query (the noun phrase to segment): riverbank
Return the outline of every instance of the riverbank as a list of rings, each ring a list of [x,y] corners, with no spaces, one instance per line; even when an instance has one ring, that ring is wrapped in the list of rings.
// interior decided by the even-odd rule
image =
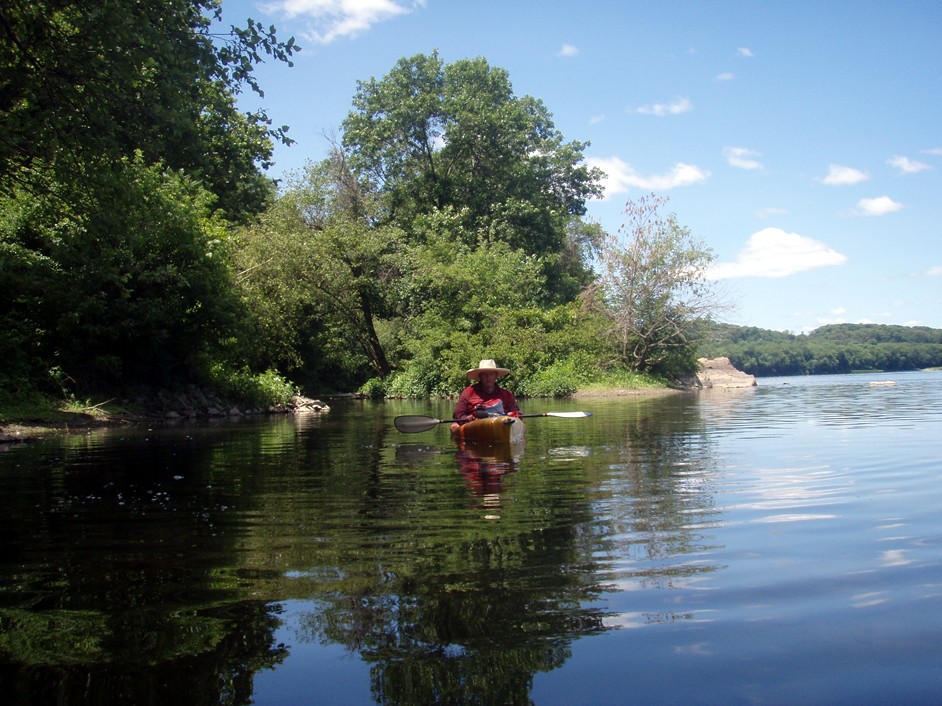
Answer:
[[[83,431],[91,428],[229,417],[328,412],[330,407],[319,400],[297,395],[288,403],[261,407],[247,407],[223,398],[211,391],[191,388],[184,393],[154,392],[131,399],[108,399],[94,404],[89,400],[82,404],[74,399],[57,400],[37,395],[25,398],[0,397],[0,443],[15,443],[44,433]],[[755,386],[755,378],[735,369],[726,358],[700,359],[700,373],[678,386],[635,374],[626,379],[609,379],[577,390],[568,397],[575,399],[630,397],[649,397],[696,392],[701,389]]]
[[[0,399],[0,443],[16,443],[25,441],[40,435],[54,433],[82,433],[90,429],[173,422],[190,419],[289,414],[320,413],[329,412],[329,406],[319,400],[298,396],[289,404],[274,406],[265,409],[247,408],[213,398],[202,404],[198,401],[177,399],[176,404],[168,406],[167,399],[157,399],[148,404],[139,403],[132,407],[126,406],[126,401],[117,402],[110,400],[95,404],[80,404],[73,400],[55,400],[45,397],[11,403]],[[650,397],[688,393],[696,389],[663,386],[659,387],[591,387],[573,392],[570,399],[582,399],[626,397]]]
[[[131,400],[106,400],[93,405],[90,401],[80,403],[73,399],[59,400],[37,395],[14,400],[8,398],[0,399],[0,443],[19,443],[43,434],[56,433],[83,432],[90,429],[229,417],[262,416],[329,412],[329,406],[319,400],[297,395],[285,404],[269,405],[265,407],[250,407],[226,400],[213,393],[204,391],[191,391],[185,395],[160,392],[150,397]]]
[[[571,399],[599,399],[623,397],[651,397],[672,395],[679,394],[687,394],[697,392],[697,388],[667,387],[660,387],[658,388],[644,388],[636,389],[614,388],[593,388],[577,391],[570,396]]]

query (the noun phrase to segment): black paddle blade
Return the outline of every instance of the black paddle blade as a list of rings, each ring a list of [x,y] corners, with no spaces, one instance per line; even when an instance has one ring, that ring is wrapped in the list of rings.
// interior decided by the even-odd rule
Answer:
[[[441,420],[427,416],[409,415],[401,416],[395,418],[394,423],[395,427],[401,432],[408,433],[415,433],[429,430],[440,424],[452,420]]]

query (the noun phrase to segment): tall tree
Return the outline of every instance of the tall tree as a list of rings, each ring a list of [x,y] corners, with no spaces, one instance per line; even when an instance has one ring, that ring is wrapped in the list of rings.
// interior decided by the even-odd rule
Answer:
[[[586,214],[586,200],[600,194],[601,172],[584,164],[583,151],[588,143],[565,141],[542,102],[529,96],[515,97],[506,70],[491,67],[483,57],[446,64],[434,53],[401,59],[384,79],[359,82],[353,109],[343,123],[343,144],[350,152],[353,166],[368,173],[387,197],[387,218],[412,234],[415,218],[448,207],[461,214],[469,246],[476,246],[478,238],[505,242],[527,254],[541,256],[552,287],[551,298],[570,299],[588,278],[586,239],[571,239],[572,234],[593,232],[572,224]]]
[[[54,366],[84,381],[164,381],[185,376],[201,353],[215,347],[237,318],[229,294],[225,220],[239,222],[261,210],[274,189],[261,170],[271,159],[272,139],[287,139],[283,128],[274,129],[265,113],[240,113],[235,98],[244,89],[260,91],[252,69],[266,55],[289,63],[297,45],[278,41],[273,30],[249,20],[245,28],[214,34],[222,19],[220,0],[8,0],[0,5],[0,324],[0,354],[11,364],[0,370],[0,378],[36,378]]]
[[[249,19],[245,28],[214,34],[222,19],[221,0],[91,0],[8,0],[0,5],[0,189],[8,189],[12,180],[22,183],[37,164],[53,167],[59,178],[81,179],[98,160],[117,161],[139,150],[148,162],[160,161],[202,180],[231,219],[239,219],[261,207],[271,191],[259,169],[270,163],[273,139],[286,140],[285,128],[273,128],[265,112],[242,113],[235,107],[235,96],[246,87],[261,92],[252,70],[264,54],[288,62],[297,48],[293,38],[282,44],[273,31]]]
[[[284,367],[310,370],[310,339],[316,339],[319,355],[328,359],[319,370],[340,369],[351,375],[367,367],[373,374],[384,378],[392,369],[377,327],[380,321],[390,316],[395,282],[399,275],[402,235],[395,226],[375,224],[375,198],[368,186],[351,173],[341,150],[334,150],[331,157],[319,163],[310,163],[300,175],[290,177],[275,204],[253,226],[243,230],[242,246],[237,256],[241,273],[237,282],[258,330],[255,346],[275,357],[267,362]]]
[[[610,337],[622,361],[632,369],[657,373],[674,378],[696,371],[695,353],[701,322],[723,309],[723,302],[715,288],[705,277],[706,269],[713,259],[712,252],[702,243],[693,239],[689,230],[679,224],[674,214],[662,216],[660,210],[668,198],[653,195],[626,204],[626,222],[617,233],[604,241],[600,258],[598,280],[583,296],[587,305],[603,313],[609,322]]]

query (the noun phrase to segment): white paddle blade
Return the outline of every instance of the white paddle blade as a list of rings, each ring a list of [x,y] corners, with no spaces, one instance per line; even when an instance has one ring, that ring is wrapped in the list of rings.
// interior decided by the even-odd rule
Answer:
[[[544,414],[551,417],[572,418],[581,418],[593,416],[591,412],[578,411],[576,412],[549,412]]]
[[[433,428],[447,420],[441,420],[426,416],[407,415],[395,418],[394,423],[398,431],[405,433],[414,433],[426,431]]]

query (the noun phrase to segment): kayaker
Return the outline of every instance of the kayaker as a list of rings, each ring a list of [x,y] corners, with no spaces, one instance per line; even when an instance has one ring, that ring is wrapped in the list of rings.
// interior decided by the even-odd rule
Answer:
[[[463,390],[456,405],[453,417],[461,423],[490,416],[505,415],[519,417],[520,411],[513,393],[497,384],[497,379],[504,377],[510,373],[509,369],[498,367],[493,359],[480,360],[479,366],[466,371],[466,378],[476,382]]]

